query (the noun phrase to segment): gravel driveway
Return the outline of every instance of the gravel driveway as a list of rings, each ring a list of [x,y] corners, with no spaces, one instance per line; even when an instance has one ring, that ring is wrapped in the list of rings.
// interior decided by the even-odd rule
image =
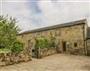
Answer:
[[[0,67],[0,71],[90,71],[90,57],[84,56],[79,56],[64,54],[56,54],[54,55],[49,56],[42,58],[44,59],[34,59],[31,61],[24,63],[16,64],[8,66],[2,67]]]

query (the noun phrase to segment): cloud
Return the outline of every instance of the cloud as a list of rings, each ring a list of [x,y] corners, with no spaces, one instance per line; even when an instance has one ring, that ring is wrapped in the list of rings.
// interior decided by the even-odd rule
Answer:
[[[41,1],[39,4],[40,7],[44,13],[44,15],[47,17],[49,24],[53,25],[51,24],[57,24],[61,23],[66,22],[77,20],[84,18],[89,18],[90,16],[90,3],[88,2],[59,2],[59,0],[55,1],[53,1],[49,0],[49,2],[45,2]]]
[[[20,0],[22,1],[18,0],[13,1],[11,0],[3,0],[2,5],[2,13],[3,15],[7,15],[8,13],[9,16],[13,16],[14,17],[18,19],[16,20],[20,21],[16,24],[18,25],[19,25],[19,27],[23,30],[21,31],[25,31],[28,30],[33,29],[44,26],[45,25],[47,21],[45,19],[44,14],[43,16],[42,11],[38,6],[38,1],[34,0]]]
[[[27,2],[2,2],[2,13],[3,15],[7,15],[8,13],[9,16],[13,16],[14,17],[18,19],[16,20],[20,21],[16,24],[19,25],[20,28],[24,30],[28,30],[30,27],[30,23],[31,21],[29,16],[30,14],[30,12],[27,5]]]
[[[83,2],[90,1],[90,0],[42,0],[40,1],[47,2],[54,1],[54,2],[58,1],[59,2],[65,2],[63,1],[68,2],[77,2],[75,1],[79,2]],[[38,1],[40,0],[36,0]]]
[[[32,10],[32,14],[38,14],[42,12],[40,8],[38,6],[38,1],[36,0],[29,0],[31,1],[27,0],[29,1],[28,4],[29,8],[30,7],[31,10],[32,8],[31,12]]]
[[[3,2],[27,2],[27,0],[0,0]]]
[[[14,0],[16,1],[12,0],[3,0],[2,5],[2,11],[4,12],[1,12],[5,15],[7,14],[11,16],[15,17],[20,21],[16,24],[19,25],[22,30],[22,31],[38,28],[48,26],[58,24],[72,21],[81,19],[86,18],[88,19],[88,22],[90,22],[90,4],[89,0],[85,0],[89,2],[72,2],[75,0],[70,0],[72,1],[68,0],[67,1],[65,0]],[[80,1],[82,0],[78,0],[76,1]]]
[[[30,0],[28,3],[29,8],[31,12],[30,15],[31,15],[30,18],[31,16],[31,21],[32,25],[36,26],[37,27],[41,27],[45,25],[46,23],[47,22],[45,17],[43,13],[41,8],[40,8],[38,4],[39,4],[39,1],[35,0]]]

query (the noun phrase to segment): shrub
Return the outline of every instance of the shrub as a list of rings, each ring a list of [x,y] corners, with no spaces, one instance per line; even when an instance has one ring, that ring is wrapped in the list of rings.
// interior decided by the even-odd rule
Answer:
[[[17,41],[17,35],[20,30],[18,26],[15,24],[17,23],[16,19],[11,17],[5,16],[0,16],[0,48],[3,49],[8,49],[13,52],[18,53],[21,51],[22,51],[23,47],[23,44]]]
[[[51,39],[49,41],[48,39],[44,37],[39,37],[41,38],[36,38],[35,41],[36,41],[35,46],[37,48],[48,48],[55,47],[56,46],[55,42],[55,38],[53,37],[49,38]]]
[[[17,54],[21,52],[23,49],[23,43],[16,41],[13,45],[13,49],[12,47],[11,51]]]
[[[41,37],[39,38],[34,39],[36,40],[36,42],[35,47],[38,48],[48,48],[48,44],[49,45],[48,41],[45,37]]]
[[[0,53],[10,53],[12,51],[10,49],[2,48],[0,48]]]
[[[55,39],[56,41],[55,37],[51,37],[50,39],[49,46],[52,47],[56,47]]]

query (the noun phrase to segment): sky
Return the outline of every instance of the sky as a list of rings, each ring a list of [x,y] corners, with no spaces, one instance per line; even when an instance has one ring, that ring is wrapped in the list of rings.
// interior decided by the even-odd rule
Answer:
[[[0,15],[8,15],[13,17],[17,19],[18,23],[17,24],[23,32],[24,31],[25,31],[38,28],[49,26],[53,25],[60,24],[64,23],[78,20],[83,19],[85,19],[86,18],[88,22],[89,27],[90,25],[90,0],[0,0]]]

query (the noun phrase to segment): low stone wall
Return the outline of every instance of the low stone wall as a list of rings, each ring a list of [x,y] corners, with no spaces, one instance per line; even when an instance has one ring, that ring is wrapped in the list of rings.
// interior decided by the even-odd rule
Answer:
[[[39,58],[45,57],[56,53],[57,53],[56,48],[44,48],[39,50],[39,56],[38,54]]]
[[[88,39],[87,42],[87,55],[90,56],[90,39]]]
[[[31,60],[31,56],[29,54],[22,52],[18,54],[5,53],[7,54],[3,53],[0,53],[0,66],[4,66],[13,64],[23,62],[30,61]]]
[[[72,48],[68,49],[67,53],[73,54],[76,55],[85,55],[85,49],[83,48]]]
[[[87,56],[90,56],[90,46],[87,46]]]

